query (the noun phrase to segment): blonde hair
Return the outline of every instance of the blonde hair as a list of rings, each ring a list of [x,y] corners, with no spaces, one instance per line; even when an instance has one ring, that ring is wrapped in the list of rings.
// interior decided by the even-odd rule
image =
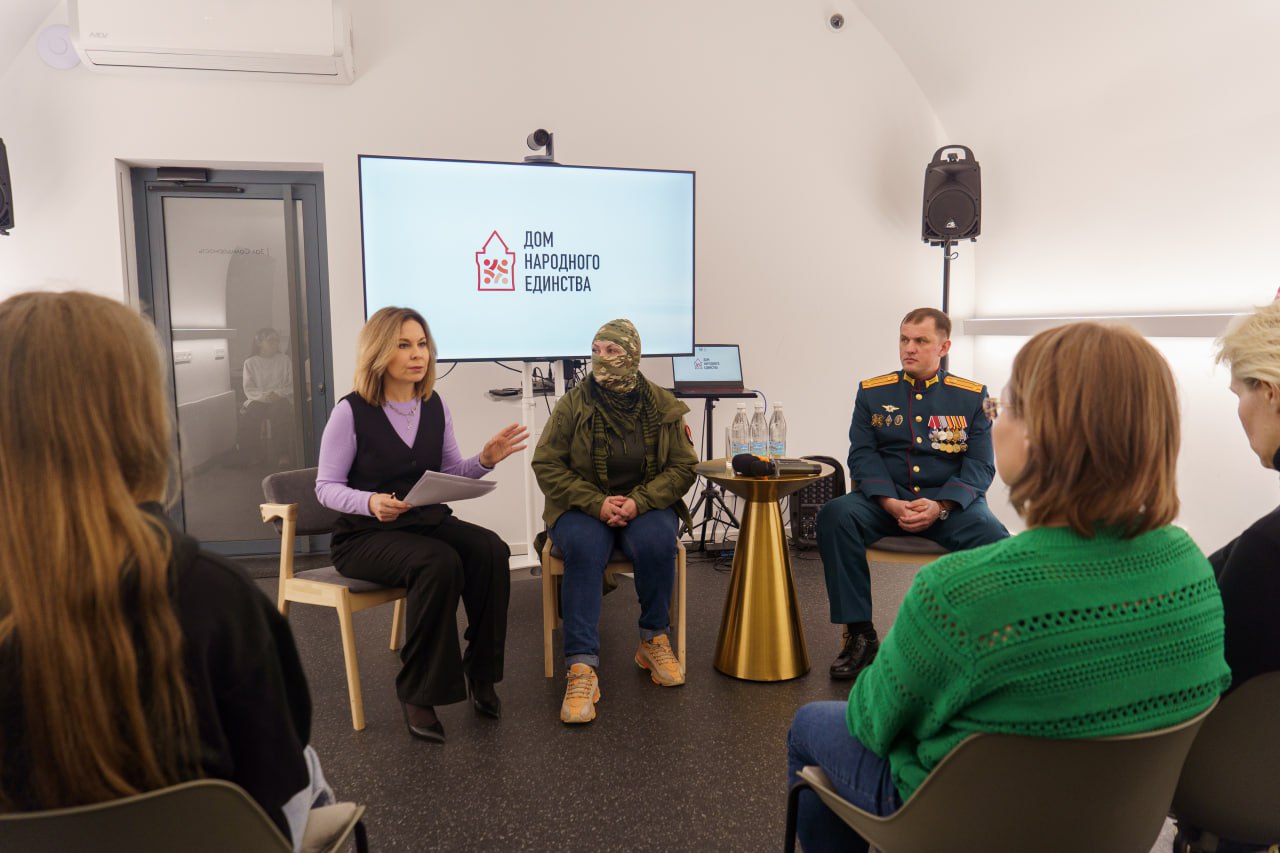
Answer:
[[[1065,520],[1081,536],[1093,536],[1095,525],[1113,527],[1129,538],[1172,522],[1179,509],[1175,477],[1180,438],[1179,415],[1176,386],[1167,363],[1149,342],[1129,327],[1074,322],[1036,334],[1016,355],[1004,402],[1026,423],[1028,442],[1027,463],[1010,487],[1010,502],[1031,527]]]
[[[1280,301],[1256,308],[1252,312],[1233,322],[1226,333],[1218,340],[1217,363],[1227,363],[1230,367],[1233,378],[1254,386],[1261,382],[1280,387]]]
[[[431,396],[436,378],[437,349],[428,324],[420,313],[410,308],[396,307],[384,307],[371,316],[361,330],[357,344],[357,363],[353,388],[368,404],[381,407],[385,402],[383,383],[387,368],[396,353],[403,323],[412,320],[420,324],[426,336],[430,353],[430,359],[424,378],[414,384],[414,395],[423,400]]]
[[[26,293],[0,302],[0,585],[0,654],[21,671],[8,687],[20,697],[24,731],[0,733],[0,767],[22,751],[30,756],[28,784],[20,791],[0,789],[3,803],[52,808],[106,800],[164,786],[198,774],[198,733],[183,672],[183,638],[169,595],[170,542],[162,523],[138,504],[163,499],[170,469],[170,419],[163,389],[158,338],[147,322],[120,303],[86,293]]]

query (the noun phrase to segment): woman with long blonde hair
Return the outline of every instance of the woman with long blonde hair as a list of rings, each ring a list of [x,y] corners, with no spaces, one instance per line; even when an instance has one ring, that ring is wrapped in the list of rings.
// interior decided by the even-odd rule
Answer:
[[[0,810],[36,810],[101,802],[204,776],[228,779],[247,789],[286,835],[301,838],[311,784],[305,748],[310,732],[310,699],[288,626],[240,568],[205,551],[169,523],[162,506],[171,471],[172,430],[162,383],[160,346],[153,328],[134,311],[107,298],[73,293],[25,293],[0,302],[0,662]]]

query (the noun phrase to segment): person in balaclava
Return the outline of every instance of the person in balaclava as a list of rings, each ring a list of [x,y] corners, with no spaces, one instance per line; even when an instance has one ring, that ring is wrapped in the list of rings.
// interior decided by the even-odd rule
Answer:
[[[571,389],[556,406],[534,454],[532,466],[545,499],[544,519],[551,537],[563,555],[564,571],[561,588],[567,685],[560,715],[564,723],[587,723],[594,719],[601,694],[597,672],[600,664],[599,622],[605,569],[616,546],[632,561],[640,606],[639,641],[634,663],[649,671],[653,683],[668,687],[683,685],[686,675],[670,644],[670,607],[677,555],[677,534],[680,522],[691,523],[682,497],[694,484],[697,454],[684,419],[688,407],[640,373],[641,341],[632,322],[619,318],[603,325],[593,336],[591,374]]]

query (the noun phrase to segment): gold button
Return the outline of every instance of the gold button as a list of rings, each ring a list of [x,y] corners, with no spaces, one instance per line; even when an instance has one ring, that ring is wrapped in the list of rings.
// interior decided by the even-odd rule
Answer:
[[[916,486],[915,485],[914,490],[917,494],[918,493],[920,492],[920,488],[922,487]]]
[[[918,393],[915,395],[915,399],[920,400],[922,400],[922,394]]]
[[[920,470],[919,466],[913,466],[913,472],[918,473]]]
[[[917,422],[921,422],[922,420],[922,416],[915,416],[915,421]]]
[[[922,443],[922,438],[918,436],[916,438],[916,443]]]

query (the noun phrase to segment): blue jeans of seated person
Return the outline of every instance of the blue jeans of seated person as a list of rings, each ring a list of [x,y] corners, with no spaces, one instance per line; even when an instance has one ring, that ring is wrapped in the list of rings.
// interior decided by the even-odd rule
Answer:
[[[561,588],[566,668],[577,662],[599,667],[599,621],[602,604],[604,570],[616,544],[633,564],[635,585],[641,608],[639,623],[641,639],[647,640],[669,632],[669,611],[676,564],[678,517],[672,508],[642,513],[623,527],[615,528],[578,510],[570,510],[561,515],[550,531],[551,537],[563,555],[564,569]]]
[[[823,769],[838,794],[860,809],[879,816],[891,815],[901,807],[901,801],[891,776],[889,761],[877,755],[849,734],[846,718],[847,702],[826,701],[807,704],[797,711],[788,735],[788,787],[795,784],[798,772],[803,766],[817,765]],[[798,806],[797,837],[805,853],[822,853],[826,851],[854,851],[866,853],[869,843],[825,805],[813,791],[805,790],[800,795]]]

